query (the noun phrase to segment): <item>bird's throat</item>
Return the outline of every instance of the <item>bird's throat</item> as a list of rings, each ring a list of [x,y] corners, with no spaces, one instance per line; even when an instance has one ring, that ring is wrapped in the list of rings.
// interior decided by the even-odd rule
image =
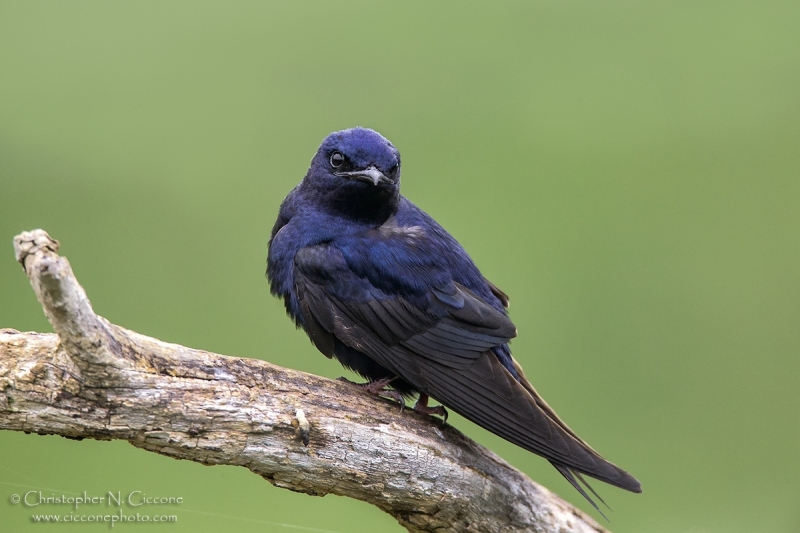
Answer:
[[[356,187],[341,187],[331,195],[330,207],[335,214],[364,224],[375,225],[379,226],[397,212],[400,196],[396,188],[392,188],[368,185]]]

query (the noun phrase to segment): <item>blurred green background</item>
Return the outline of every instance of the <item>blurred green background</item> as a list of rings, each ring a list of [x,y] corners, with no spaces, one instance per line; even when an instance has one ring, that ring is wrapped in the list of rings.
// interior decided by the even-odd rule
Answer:
[[[361,125],[380,130],[403,155],[403,191],[459,238],[488,277],[512,296],[512,316],[520,332],[512,347],[538,389],[582,438],[643,481],[642,496],[594,484],[612,508],[610,528],[617,532],[800,532],[800,430],[797,385],[800,361],[800,2],[402,2],[5,2],[0,3],[0,251],[0,327],[52,331],[12,255],[12,235],[41,226],[58,240],[99,314],[122,326],[168,341],[335,377],[345,372],[314,349],[269,295],[264,273],[268,236],[281,200],[302,177],[321,139],[331,131]],[[4,432],[0,434],[0,531],[38,530],[27,510],[9,503],[10,494],[35,489],[68,493],[140,490],[152,495],[183,496],[176,524],[116,526],[128,531],[402,531],[392,518],[365,504],[332,496],[316,498],[280,490],[242,468],[201,466],[141,451],[123,442],[95,442]],[[452,423],[570,501],[590,509],[548,463],[454,416]],[[104,525],[61,525],[59,530],[100,530]]]

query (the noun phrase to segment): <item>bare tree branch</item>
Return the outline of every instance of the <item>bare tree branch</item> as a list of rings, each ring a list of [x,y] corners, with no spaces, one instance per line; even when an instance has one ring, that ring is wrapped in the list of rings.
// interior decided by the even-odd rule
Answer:
[[[334,494],[351,497],[373,504],[395,517],[402,526],[413,532],[501,532],[522,531],[551,532],[605,532],[591,519],[451,427],[407,410],[400,414],[396,404],[377,400],[352,385],[278,367],[262,361],[229,357],[167,343],[118,327],[96,315],[65,258],[57,256],[58,244],[40,229],[14,237],[15,252],[57,334],[26,333],[0,329],[0,429],[60,435],[70,438],[123,439],[140,448],[177,458],[208,464],[242,465],[279,487],[315,495]]]

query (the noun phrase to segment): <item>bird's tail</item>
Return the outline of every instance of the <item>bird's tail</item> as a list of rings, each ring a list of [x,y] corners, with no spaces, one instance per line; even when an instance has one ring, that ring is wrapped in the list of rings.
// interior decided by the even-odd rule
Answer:
[[[608,463],[603,457],[593,449],[563,422],[535,389],[525,376],[522,368],[512,356],[514,367],[519,377],[519,382],[534,399],[536,403],[554,423],[582,445],[587,452]],[[596,503],[585,491],[581,483],[604,505],[611,510],[606,503],[583,477],[580,471],[552,460],[550,462],[567,480],[601,515],[605,516]],[[616,483],[607,479],[601,479],[602,481],[609,482],[621,488],[637,493],[641,493],[641,484],[629,474],[615,465],[611,465],[625,475],[621,483]],[[589,476],[593,474],[586,471]]]
[[[603,518],[608,519],[596,503],[586,492],[583,487],[578,481],[580,480],[598,500],[610,510],[610,507],[606,503],[589,484],[582,476],[579,471],[570,469],[570,467],[551,461],[551,463],[567,480],[600,514]]]

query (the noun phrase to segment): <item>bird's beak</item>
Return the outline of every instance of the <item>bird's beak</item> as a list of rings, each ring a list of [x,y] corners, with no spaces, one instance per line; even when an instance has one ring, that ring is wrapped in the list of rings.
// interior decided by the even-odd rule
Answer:
[[[376,186],[380,183],[392,184],[392,180],[390,179],[374,166],[370,166],[364,170],[360,170],[348,172],[342,172],[334,173],[338,176],[370,183],[375,186]]]

